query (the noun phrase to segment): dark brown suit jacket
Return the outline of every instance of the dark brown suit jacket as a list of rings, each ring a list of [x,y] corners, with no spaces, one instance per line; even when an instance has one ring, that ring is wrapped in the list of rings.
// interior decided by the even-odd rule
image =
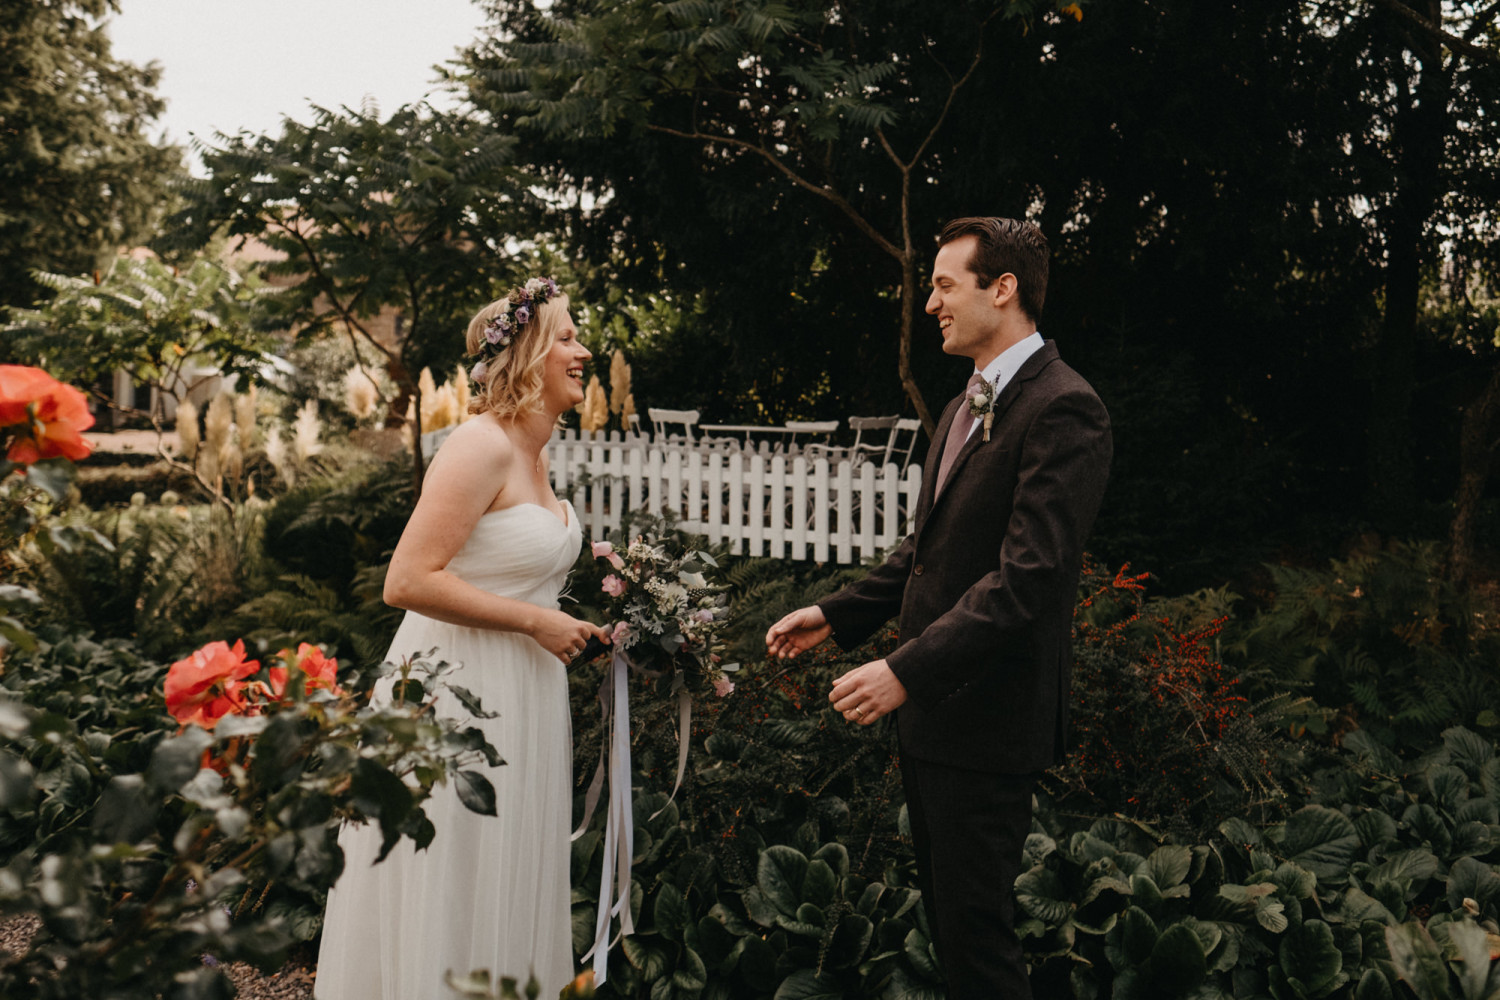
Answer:
[[[1055,343],[1049,341],[1026,361],[997,399],[990,441],[978,426],[956,460],[942,493],[934,497],[936,473],[947,431],[965,397],[956,397],[944,410],[926,461],[913,533],[868,577],[819,603],[842,647],[855,647],[899,611],[899,646],[887,659],[910,698],[895,714],[903,753],[942,764],[997,773],[1022,774],[1042,770],[1063,757],[1072,662],[1071,627],[1084,546],[1102,500],[1113,450],[1109,416],[1090,385],[1060,360]]]

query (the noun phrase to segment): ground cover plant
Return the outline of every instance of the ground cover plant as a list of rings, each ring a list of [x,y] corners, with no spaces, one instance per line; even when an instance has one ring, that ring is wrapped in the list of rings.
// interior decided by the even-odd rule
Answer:
[[[240,520],[244,571],[233,601],[186,595],[172,614],[154,597],[192,531],[227,542],[211,521],[158,508],[96,514],[65,510],[66,488],[7,494],[33,514],[24,558],[37,590],[7,592],[15,641],[3,660],[0,747],[0,906],[43,916],[32,951],[0,968],[16,996],[120,989],[123,995],[217,996],[225,985],[201,954],[277,964],[294,943],[316,937],[323,896],[342,864],[332,837],[342,817],[364,814],[394,837],[427,838],[419,804],[440,772],[451,781],[485,750],[461,729],[362,706],[396,616],[374,613],[383,564],[404,520],[406,468],[398,463],[316,473]],[[1411,726],[1336,700],[1338,688],[1289,682],[1275,699],[1276,661],[1307,645],[1306,631],[1271,629],[1280,591],[1251,615],[1227,591],[1155,599],[1147,576],[1125,568],[1090,567],[1075,628],[1075,753],[1044,782],[1019,892],[1026,949],[1044,996],[1093,997],[1489,997],[1500,891],[1500,765],[1485,715],[1460,698]],[[943,985],[914,883],[893,735],[888,726],[849,727],[825,701],[833,677],[894,647],[889,627],[857,651],[828,645],[795,662],[765,662],[762,636],[772,620],[855,579],[863,570],[790,565],[714,551],[734,614],[723,657],[745,663],[725,697],[705,695],[692,727],[688,776],[668,805],[679,750],[672,704],[636,684],[634,934],[613,950],[602,997],[941,997]],[[329,636],[344,697],[305,681],[254,715],[178,732],[161,688],[170,665],[215,634],[252,638],[239,663]],[[574,843],[574,944],[581,955],[593,935],[601,846],[597,828]],[[581,793],[598,746],[597,667],[577,668],[571,681]],[[1379,621],[1417,619],[1433,581],[1400,582],[1413,563],[1394,548]],[[596,615],[608,564],[584,550],[569,589],[580,613]],[[508,969],[452,982],[462,996],[506,995]],[[1392,653],[1370,690],[1395,704],[1406,676]],[[349,754],[356,740],[376,736],[380,777]],[[390,781],[420,760],[427,778],[410,797]],[[283,681],[265,666],[237,678],[233,681],[275,691]],[[1376,640],[1388,628],[1353,617]]]

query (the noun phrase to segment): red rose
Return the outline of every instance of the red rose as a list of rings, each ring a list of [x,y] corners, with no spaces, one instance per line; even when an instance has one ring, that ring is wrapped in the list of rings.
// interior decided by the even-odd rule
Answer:
[[[260,669],[259,661],[246,660],[243,641],[238,641],[231,649],[223,640],[208,644],[170,667],[165,684],[166,705],[169,713],[183,725],[191,723],[211,730],[225,714],[242,712],[247,706],[242,688],[244,679]]]
[[[25,465],[44,459],[62,456],[74,461],[87,458],[92,448],[81,433],[95,423],[82,392],[58,381],[42,370],[28,366],[0,365],[0,428],[22,425],[23,429],[8,451],[8,460]]]

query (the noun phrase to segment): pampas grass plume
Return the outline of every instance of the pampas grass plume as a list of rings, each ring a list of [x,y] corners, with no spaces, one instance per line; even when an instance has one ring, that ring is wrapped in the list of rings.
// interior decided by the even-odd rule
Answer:
[[[305,402],[300,410],[294,426],[294,450],[298,460],[303,461],[320,453],[323,447],[319,440],[321,427],[319,419],[317,401],[312,398]]]
[[[199,428],[198,424],[199,414],[197,407],[190,400],[183,400],[178,405],[175,416],[181,456],[184,460],[191,461],[195,458],[199,444]]]

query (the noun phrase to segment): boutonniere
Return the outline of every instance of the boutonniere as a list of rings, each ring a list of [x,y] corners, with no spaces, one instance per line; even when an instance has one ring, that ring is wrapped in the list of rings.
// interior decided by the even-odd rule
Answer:
[[[988,383],[982,383],[966,389],[968,411],[973,418],[982,419],[982,442],[989,442],[994,416],[993,406],[997,394],[995,386]]]

